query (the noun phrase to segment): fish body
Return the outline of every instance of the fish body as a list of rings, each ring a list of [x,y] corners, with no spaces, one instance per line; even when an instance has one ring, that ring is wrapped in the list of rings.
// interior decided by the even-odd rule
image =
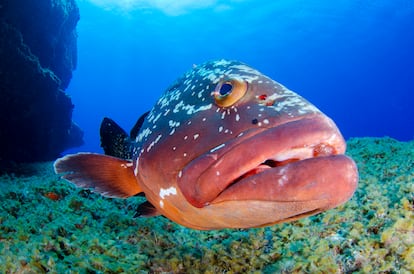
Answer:
[[[242,228],[259,227],[294,220],[321,212],[339,205],[351,198],[358,183],[358,172],[354,161],[345,155],[346,144],[334,122],[302,97],[247,65],[238,61],[217,60],[195,66],[167,89],[148,114],[140,120],[139,131],[135,128],[129,152],[111,156],[85,153],[69,155],[55,161],[55,171],[78,186],[90,188],[106,196],[125,198],[143,192],[148,202],[141,207],[143,214],[151,216],[161,214],[175,222],[191,228],[203,230],[227,228]],[[128,154],[130,159],[118,158]]]

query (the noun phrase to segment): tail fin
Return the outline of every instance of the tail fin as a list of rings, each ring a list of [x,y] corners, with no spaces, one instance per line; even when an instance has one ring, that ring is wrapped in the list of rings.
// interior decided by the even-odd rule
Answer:
[[[104,155],[88,153],[80,153],[66,156],[57,160],[54,164],[55,173],[59,174],[64,173],[62,177],[80,187],[86,188],[90,188],[95,192],[99,193],[105,196],[112,197],[126,198],[138,194],[142,191],[134,174],[134,167],[132,162],[114,157]]]

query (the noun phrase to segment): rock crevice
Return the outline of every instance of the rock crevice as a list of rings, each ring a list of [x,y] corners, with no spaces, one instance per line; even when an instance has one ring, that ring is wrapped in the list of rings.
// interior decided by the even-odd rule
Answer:
[[[7,1],[1,0],[0,5],[0,149],[0,161],[8,161],[27,162],[52,160],[67,148],[78,146],[83,143],[83,132],[72,120],[73,103],[64,91],[69,83],[76,65],[76,25],[79,19],[79,11],[74,0],[13,0]]]

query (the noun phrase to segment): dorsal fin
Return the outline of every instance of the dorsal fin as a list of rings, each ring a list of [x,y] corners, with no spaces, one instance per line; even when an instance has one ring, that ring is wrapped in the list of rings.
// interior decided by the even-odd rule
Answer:
[[[132,154],[131,143],[130,139],[128,135],[116,122],[109,118],[105,117],[102,122],[100,128],[101,146],[103,149],[105,154],[111,156],[124,159],[132,159]]]
[[[55,172],[58,174],[66,173],[61,177],[80,187],[87,188],[91,188],[93,191],[109,197],[115,197],[124,198],[136,195],[142,191],[134,174],[134,167],[132,162],[114,157],[104,155],[89,153],[80,153],[66,156],[57,160],[54,164]]]
[[[139,132],[141,128],[143,123],[144,123],[145,119],[149,113],[151,111],[148,111],[143,114],[142,114],[135,124],[133,128],[131,129],[130,134],[130,138],[133,140],[137,137]]]

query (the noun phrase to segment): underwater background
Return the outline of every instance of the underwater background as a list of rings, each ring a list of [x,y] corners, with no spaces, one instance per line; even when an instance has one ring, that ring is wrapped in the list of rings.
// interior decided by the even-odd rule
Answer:
[[[360,136],[388,136],[403,141],[414,139],[414,110],[412,106],[414,86],[414,36],[412,30],[414,23],[414,2],[407,0],[362,1],[358,0],[318,1],[295,0],[261,1],[244,0],[222,1],[207,0],[199,1],[143,1],[79,0],[78,4],[81,16],[78,26],[78,64],[67,92],[75,104],[73,119],[84,131],[85,145],[79,150],[99,152],[99,126],[104,116],[112,118],[127,131],[131,129],[139,116],[150,109],[166,88],[193,65],[214,59],[234,59],[244,62],[301,95],[314,104],[335,121],[345,138]]]
[[[53,162],[17,163],[0,172],[0,273],[414,273],[414,124],[413,96],[414,88],[414,1],[406,0],[371,1],[347,0],[328,1],[284,0],[267,1],[237,0],[166,1],[162,0],[77,0],[81,18],[77,25],[77,65],[66,92],[74,103],[73,119],[84,132],[84,145],[64,151],[68,153],[83,151],[100,152],[99,126],[104,116],[111,117],[127,131],[131,129],[139,116],[150,109],[166,88],[193,65],[213,59],[235,59],[244,62],[306,98],[334,120],[347,140],[347,154],[356,161],[360,175],[359,186],[351,200],[335,209],[297,221],[263,228],[199,231],[185,228],[162,217],[134,218],[137,206],[144,198],[110,199],[72,185],[53,173]]]

